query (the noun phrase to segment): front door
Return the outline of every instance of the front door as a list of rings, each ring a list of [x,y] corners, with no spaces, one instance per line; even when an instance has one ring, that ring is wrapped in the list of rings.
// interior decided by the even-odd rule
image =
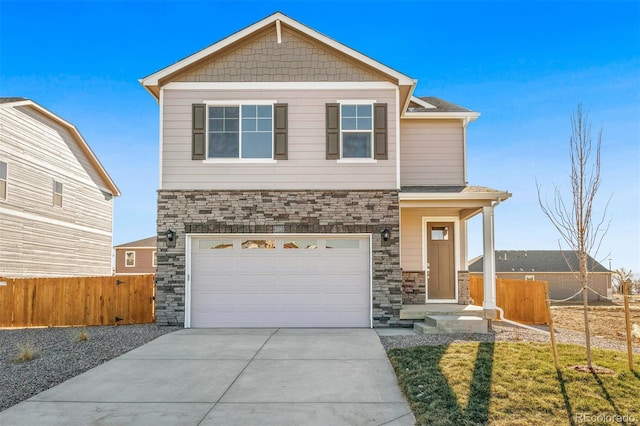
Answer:
[[[441,300],[455,300],[455,273],[454,236],[454,222],[429,222],[427,225],[427,268],[426,272],[427,280],[427,299],[432,301]]]

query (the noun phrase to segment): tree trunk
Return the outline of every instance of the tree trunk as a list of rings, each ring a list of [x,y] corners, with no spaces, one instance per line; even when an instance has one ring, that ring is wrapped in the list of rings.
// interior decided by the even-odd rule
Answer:
[[[586,347],[587,361],[587,366],[590,370],[592,369],[591,346],[590,332],[588,316],[588,278],[587,259],[587,255],[584,251],[579,253],[580,259],[580,274],[582,286],[583,306]]]

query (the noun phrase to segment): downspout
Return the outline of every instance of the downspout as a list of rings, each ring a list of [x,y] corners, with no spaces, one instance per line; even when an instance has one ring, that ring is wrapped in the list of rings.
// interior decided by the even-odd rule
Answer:
[[[467,127],[470,121],[470,117],[466,116],[462,121],[463,131],[463,180],[465,187],[468,183],[467,178],[467,170],[466,166],[467,162]]]

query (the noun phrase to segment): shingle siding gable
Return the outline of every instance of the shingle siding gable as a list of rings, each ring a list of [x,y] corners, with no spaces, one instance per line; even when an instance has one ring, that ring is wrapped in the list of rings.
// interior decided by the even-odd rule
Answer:
[[[274,25],[232,49],[227,49],[214,57],[204,61],[198,66],[179,76],[174,77],[170,81],[183,82],[277,82],[360,81],[391,81],[390,78],[371,68],[319,44],[308,37],[290,28],[282,27],[282,40],[279,45]]]

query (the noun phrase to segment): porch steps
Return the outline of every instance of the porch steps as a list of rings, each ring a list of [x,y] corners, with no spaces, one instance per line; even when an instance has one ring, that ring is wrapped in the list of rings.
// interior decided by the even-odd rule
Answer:
[[[484,334],[488,333],[488,320],[477,316],[469,315],[429,315],[424,318],[424,322],[415,322],[413,327],[416,332],[423,334],[435,334],[458,333],[477,333]]]
[[[436,304],[424,305],[426,304],[416,305],[406,304],[401,308],[400,315],[400,319],[405,320],[423,320],[428,316],[444,316],[448,315],[467,316],[473,316],[484,317],[484,312],[482,307],[473,305],[445,304]]]

